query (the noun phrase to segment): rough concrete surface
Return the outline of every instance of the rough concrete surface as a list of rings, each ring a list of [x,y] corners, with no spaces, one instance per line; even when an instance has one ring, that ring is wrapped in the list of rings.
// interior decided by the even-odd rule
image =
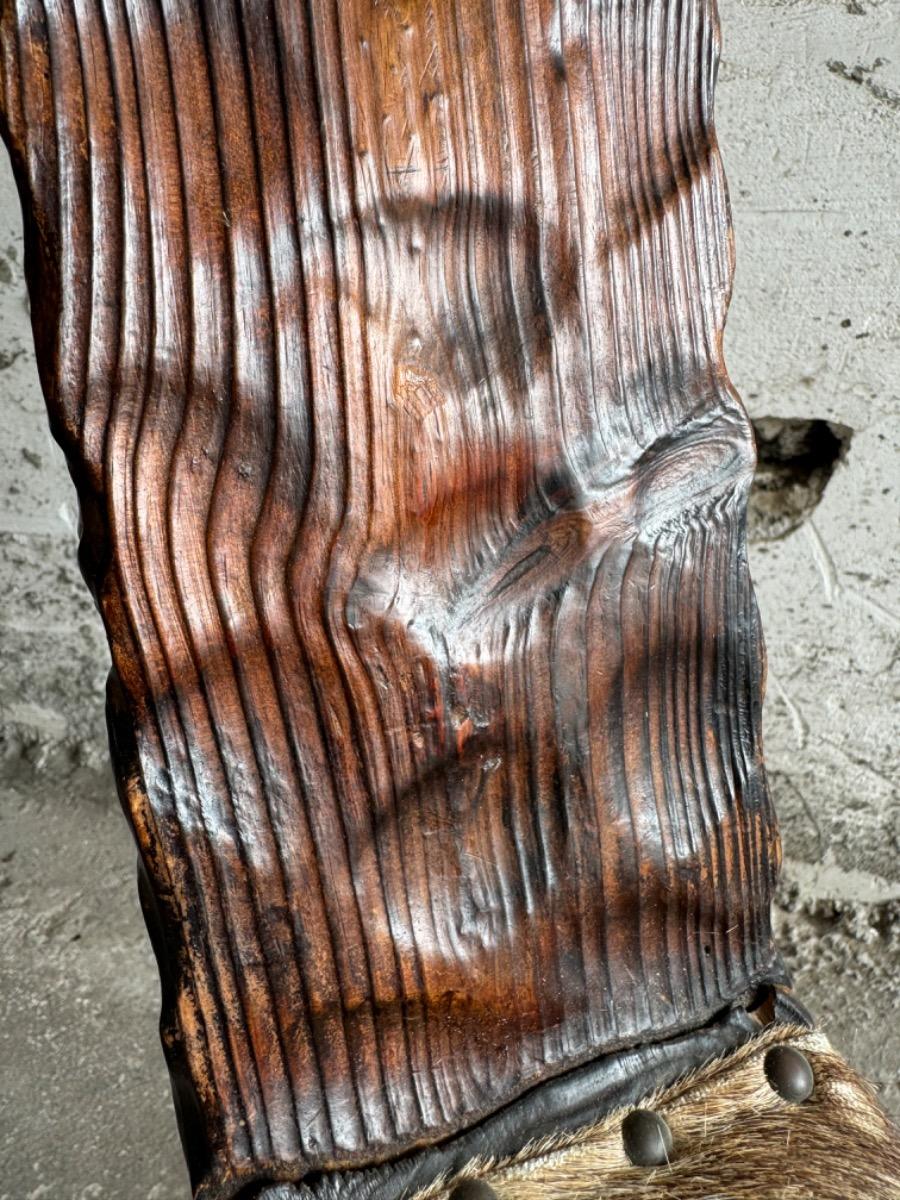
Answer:
[[[900,1115],[900,818],[896,706],[900,601],[892,584],[898,573],[898,390],[900,386],[900,0],[721,0],[725,46],[718,95],[718,126],[732,192],[739,268],[727,336],[728,364],[764,439],[779,447],[760,484],[764,518],[751,557],[770,654],[766,739],[772,786],[783,824],[786,859],[777,922],[798,989],[843,1049],[880,1085],[885,1102]],[[61,455],[49,439],[34,364],[24,291],[19,207],[5,161],[0,169],[0,848],[0,1200],[181,1200],[188,1195],[156,1030],[159,986],[136,902],[133,853],[107,765],[102,693],[107,657],[99,623],[76,569],[74,498]],[[850,432],[836,459],[824,465],[820,450],[779,422],[825,422]]]

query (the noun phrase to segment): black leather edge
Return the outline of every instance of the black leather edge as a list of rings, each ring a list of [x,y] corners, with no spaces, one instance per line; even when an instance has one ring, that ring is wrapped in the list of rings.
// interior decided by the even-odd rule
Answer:
[[[787,978],[782,975],[770,984],[763,984],[749,1002],[737,1003],[701,1028],[660,1043],[648,1044],[607,1054],[562,1076],[546,1081],[476,1126],[437,1145],[421,1148],[390,1162],[370,1167],[312,1174],[297,1184],[272,1184],[247,1194],[257,1200],[403,1200],[443,1176],[452,1176],[473,1158],[508,1158],[529,1143],[550,1135],[576,1130],[596,1122],[612,1110],[631,1105],[754,1038],[769,1020],[812,1027],[814,1021],[806,1009],[784,987]]]
[[[593,1123],[615,1108],[636,1103],[640,1098],[748,1041],[761,1027],[743,1008],[732,1009],[701,1029],[659,1044],[646,1045],[613,1053],[540,1085],[482,1123],[439,1145],[420,1149],[395,1161],[370,1168],[308,1176],[295,1192],[306,1200],[402,1200],[441,1176],[454,1174],[474,1157],[502,1158],[517,1153],[524,1145],[543,1137],[577,1129]],[[274,1198],[263,1192],[264,1200],[283,1200],[276,1192]]]
[[[776,987],[774,991],[774,1021],[779,1024],[794,1024],[813,1029],[815,1022],[813,1016],[805,1006],[790,993]]]

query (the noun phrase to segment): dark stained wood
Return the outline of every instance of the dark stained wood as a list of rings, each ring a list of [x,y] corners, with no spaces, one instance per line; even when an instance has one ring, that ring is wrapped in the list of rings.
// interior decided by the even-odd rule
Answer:
[[[609,1050],[693,1028],[776,970],[768,910],[779,850],[760,752],[763,647],[747,568],[744,521],[754,454],[748,422],[724,369],[720,344],[733,267],[727,199],[711,118],[719,33],[709,0],[6,0],[0,30],[4,128],[24,199],[36,343],[52,426],[68,456],[84,510],[83,562],[113,647],[109,718],[117,772],[144,866],[142,891],[164,978],[163,1031],[199,1196],[230,1197],[245,1181],[378,1162],[471,1125],[539,1082]]]

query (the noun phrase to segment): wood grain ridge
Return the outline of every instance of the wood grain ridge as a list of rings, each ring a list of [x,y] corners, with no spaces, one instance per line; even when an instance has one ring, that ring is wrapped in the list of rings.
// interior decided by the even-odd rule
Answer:
[[[768,911],[779,851],[759,744],[763,649],[747,566],[743,513],[754,458],[749,424],[725,372],[720,343],[733,270],[728,205],[711,119],[719,34],[711,0],[6,0],[0,27],[4,129],[24,201],[36,344],[52,426],[68,457],[84,511],[83,561],[113,647],[109,713],[117,773],[143,861],[144,898],[164,978],[163,1029],[197,1195],[224,1200],[250,1181],[379,1161],[467,1126],[546,1078],[605,1051],[696,1026],[774,970]]]

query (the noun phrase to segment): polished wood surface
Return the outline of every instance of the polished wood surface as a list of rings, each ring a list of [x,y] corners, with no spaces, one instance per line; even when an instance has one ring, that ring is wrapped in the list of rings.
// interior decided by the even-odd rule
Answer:
[[[727,201],[711,116],[719,36],[711,0],[4,0],[0,36],[4,130],[23,193],[36,342],[51,422],[69,460],[84,510],[83,567],[105,619],[114,660],[109,713],[116,768],[143,862],[143,894],[164,977],[164,1036],[199,1194],[230,1197],[241,1181],[377,1161],[467,1127],[540,1081],[608,1050],[695,1027],[776,969],[767,912],[779,853],[759,745],[763,650],[746,562],[745,503],[753,466],[752,433],[722,364],[722,333],[733,268]]]

